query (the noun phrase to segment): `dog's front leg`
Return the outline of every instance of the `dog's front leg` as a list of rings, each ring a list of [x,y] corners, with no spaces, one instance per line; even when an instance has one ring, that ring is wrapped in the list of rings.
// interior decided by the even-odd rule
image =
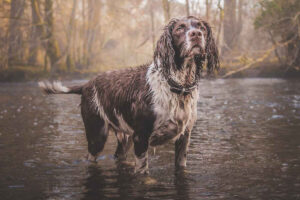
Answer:
[[[135,173],[146,174],[148,173],[148,143],[149,137],[145,135],[139,134],[134,134],[133,139],[134,143],[135,161]]]
[[[180,168],[185,167],[186,167],[187,155],[191,132],[197,117],[197,114],[196,103],[192,112],[191,118],[189,120],[184,132],[184,134],[180,135],[176,141],[175,142],[175,166]]]
[[[175,166],[178,167],[186,167],[187,155],[187,154],[189,143],[191,131],[190,132],[187,128],[184,133],[185,134],[180,135],[178,139],[175,142]]]

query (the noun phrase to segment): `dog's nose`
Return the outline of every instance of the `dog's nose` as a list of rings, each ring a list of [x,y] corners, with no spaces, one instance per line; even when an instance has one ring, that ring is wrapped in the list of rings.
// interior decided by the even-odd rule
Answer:
[[[190,30],[188,33],[188,34],[191,40],[192,39],[198,37],[199,37],[203,34],[198,30],[194,29],[195,30]]]

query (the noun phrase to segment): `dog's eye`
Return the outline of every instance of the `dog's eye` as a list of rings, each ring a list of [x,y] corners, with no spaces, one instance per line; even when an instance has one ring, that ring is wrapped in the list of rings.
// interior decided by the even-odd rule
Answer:
[[[179,31],[184,30],[186,26],[184,25],[186,24],[183,24],[179,25],[179,27],[175,30]]]
[[[204,26],[202,26],[201,25],[200,30],[205,31],[206,30]]]

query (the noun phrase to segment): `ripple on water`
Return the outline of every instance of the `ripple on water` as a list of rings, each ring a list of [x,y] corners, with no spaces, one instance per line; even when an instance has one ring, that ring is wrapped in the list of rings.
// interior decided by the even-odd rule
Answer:
[[[186,170],[174,170],[174,144],[170,143],[164,146],[157,148],[155,154],[149,149],[149,161],[150,176],[140,176],[134,175],[134,158],[132,150],[128,156],[128,164],[116,163],[113,157],[116,146],[116,141],[113,135],[109,136],[103,152],[97,159],[97,164],[87,161],[87,144],[78,106],[80,99],[77,95],[54,95],[50,97],[43,96],[35,86],[23,84],[1,85],[0,94],[0,126],[0,158],[0,180],[2,193],[11,195],[12,199],[32,199],[41,194],[50,199],[136,199],[140,198],[155,199],[295,199],[300,195],[299,189],[300,181],[299,173],[300,169],[300,137],[299,133],[300,115],[299,111],[300,97],[300,82],[277,79],[234,79],[230,80],[200,81],[200,98],[198,104],[198,119],[192,132]],[[14,189],[20,193],[10,192]]]

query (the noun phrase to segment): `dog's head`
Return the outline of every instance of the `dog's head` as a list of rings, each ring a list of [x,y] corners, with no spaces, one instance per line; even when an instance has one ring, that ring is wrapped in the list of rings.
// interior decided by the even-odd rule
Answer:
[[[183,63],[186,58],[194,58],[197,65],[202,66],[207,58],[207,69],[208,73],[212,72],[215,69],[219,69],[219,62],[218,51],[212,34],[212,30],[209,24],[205,21],[192,16],[179,19],[172,19],[166,27],[165,25],[164,31],[157,43],[156,49],[154,55],[154,61],[157,66],[161,65],[164,71],[168,71],[172,69],[175,70],[181,69]]]

